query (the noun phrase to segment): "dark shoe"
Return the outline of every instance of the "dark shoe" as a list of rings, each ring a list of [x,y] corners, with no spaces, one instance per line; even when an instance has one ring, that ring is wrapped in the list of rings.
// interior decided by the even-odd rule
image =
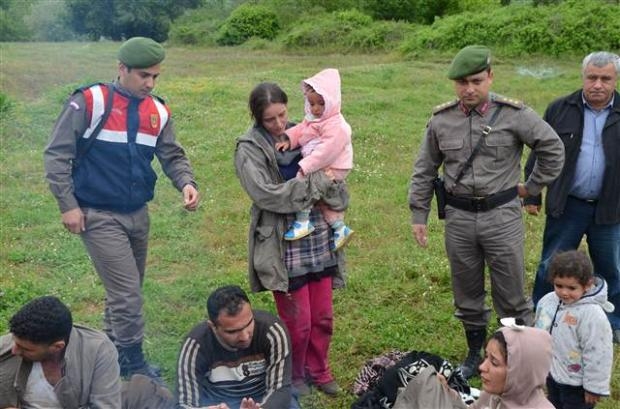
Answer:
[[[613,342],[616,344],[620,344],[620,329],[614,329],[613,332]]]
[[[311,389],[309,385],[304,381],[294,381],[292,385],[294,390],[293,393],[297,395],[298,396],[305,396],[310,394],[311,393]]]
[[[123,347],[117,346],[118,352],[118,360],[120,368],[120,373],[121,377],[129,379],[133,374],[138,374],[147,376],[163,386],[164,384],[161,375],[160,368],[149,364],[145,360],[142,348],[142,344],[140,343]]]
[[[330,381],[330,382],[323,384],[316,385],[317,389],[329,396],[336,396],[342,391],[338,384],[334,381]]]
[[[464,361],[459,368],[463,376],[468,379],[479,374],[478,368],[481,362],[481,351],[485,341],[486,335],[486,327],[474,330],[466,330],[466,336],[468,347],[468,354]]]
[[[158,366],[152,365],[147,362],[145,362],[143,366],[132,370],[128,370],[125,376],[121,370],[121,376],[129,378],[135,374],[142,375],[146,376],[154,380],[160,384],[163,384],[163,380],[161,378],[161,370]]]
[[[473,353],[471,350],[464,362],[460,365],[459,370],[460,368],[461,373],[465,379],[469,379],[480,374],[478,368],[481,362],[480,352]]]

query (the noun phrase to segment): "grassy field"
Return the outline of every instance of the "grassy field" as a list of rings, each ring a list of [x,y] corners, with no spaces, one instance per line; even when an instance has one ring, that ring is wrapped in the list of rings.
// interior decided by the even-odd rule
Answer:
[[[168,383],[174,382],[176,358],[182,339],[193,325],[205,318],[205,300],[212,289],[227,282],[246,286],[246,237],[250,203],[235,177],[232,162],[235,139],[251,125],[246,101],[251,88],[262,80],[277,81],[289,94],[291,119],[301,120],[303,107],[299,82],[323,68],[336,67],[342,72],[343,112],[353,128],[356,167],[348,179],[352,199],[346,220],[358,232],[347,250],[349,279],[347,288],[335,293],[335,330],[330,359],[336,378],[348,391],[365,360],[392,349],[432,351],[458,363],[467,351],[460,323],[453,316],[449,271],[443,243],[443,224],[432,215],[428,249],[417,248],[410,232],[410,217],[406,196],[412,164],[432,107],[453,98],[452,85],[444,76],[451,56],[435,55],[407,62],[392,55],[287,55],[233,48],[212,49],[170,48],[156,92],[172,107],[178,135],[193,165],[204,200],[196,214],[183,211],[180,196],[163,176],[158,185],[155,200],[150,203],[152,226],[145,290],[147,323],[145,347],[151,360],[161,365]],[[104,292],[79,239],[63,230],[56,204],[44,181],[42,151],[64,100],[76,86],[115,79],[117,42],[45,44],[41,43],[0,44],[0,90],[12,100],[10,110],[1,114],[0,157],[0,333],[6,332],[7,320],[20,305],[34,296],[54,293],[71,306],[75,320],[100,329]],[[496,58],[494,91],[523,100],[541,114],[548,102],[579,87],[579,61],[533,58],[512,61]],[[544,217],[526,217],[526,262],[529,292],[540,253]],[[305,408],[347,408],[355,398],[350,392],[332,400],[316,392],[303,401]],[[604,409],[617,408],[620,397],[620,349],[616,347],[612,398],[597,406]],[[251,294],[254,306],[275,311],[270,293]]]

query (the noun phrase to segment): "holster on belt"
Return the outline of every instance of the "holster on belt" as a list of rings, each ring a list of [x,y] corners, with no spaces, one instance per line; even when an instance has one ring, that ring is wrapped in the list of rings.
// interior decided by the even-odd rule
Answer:
[[[445,219],[446,194],[446,192],[443,178],[437,177],[433,182],[434,191],[437,202],[437,206],[438,218],[439,220]]]

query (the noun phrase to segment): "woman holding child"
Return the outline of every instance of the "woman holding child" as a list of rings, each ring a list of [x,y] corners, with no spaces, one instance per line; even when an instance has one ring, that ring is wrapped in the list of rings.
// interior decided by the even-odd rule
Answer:
[[[272,290],[279,315],[288,328],[292,340],[293,385],[301,395],[309,393],[309,381],[325,394],[336,395],[340,389],[334,379],[328,363],[328,354],[333,328],[332,288],[344,287],[344,254],[330,249],[331,229],[315,205],[320,198],[334,210],[344,210],[349,202],[345,185],[321,171],[297,178],[301,156],[299,150],[280,151],[275,148],[276,143],[285,141],[285,130],[293,124],[288,122],[287,95],[277,84],[261,83],[252,90],[249,100],[249,107],[254,124],[237,142],[235,154],[235,169],[240,182],[252,201],[249,235],[249,270],[250,286],[253,291]],[[295,213],[312,206],[310,217],[314,229],[308,236],[292,241],[284,240],[284,234],[295,219]]]

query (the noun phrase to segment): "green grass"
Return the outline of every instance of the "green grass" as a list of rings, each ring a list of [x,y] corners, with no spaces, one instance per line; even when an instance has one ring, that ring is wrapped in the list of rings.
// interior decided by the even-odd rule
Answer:
[[[157,91],[171,105],[179,137],[193,163],[202,195],[202,204],[195,214],[182,211],[181,196],[162,175],[154,201],[150,203],[152,224],[150,249],[145,287],[146,349],[149,357],[163,367],[166,380],[173,383],[177,352],[184,335],[205,316],[205,300],[211,290],[225,283],[236,283],[246,288],[246,240],[250,203],[235,177],[232,162],[235,139],[251,125],[246,101],[251,88],[263,79],[278,82],[289,94],[291,119],[301,119],[303,107],[299,81],[326,67],[338,67],[342,73],[343,113],[354,129],[355,168],[348,180],[352,200],[346,218],[357,233],[347,250],[349,279],[347,288],[335,293],[335,328],[330,361],[336,377],[348,391],[365,360],[392,349],[432,351],[458,363],[466,349],[460,323],[453,316],[449,271],[443,243],[443,224],[432,215],[428,249],[417,248],[410,232],[407,190],[412,164],[432,107],[453,98],[452,86],[444,76],[451,56],[441,55],[406,61],[392,55],[289,55],[232,48],[170,48]],[[1,91],[12,100],[10,111],[1,113],[0,158],[0,333],[5,333],[7,320],[20,305],[36,295],[57,294],[72,307],[76,320],[100,329],[104,292],[79,239],[63,230],[56,204],[45,183],[41,155],[63,100],[75,86],[115,78],[117,42],[93,43],[0,43]],[[497,59],[494,91],[524,100],[540,113],[550,101],[579,87],[579,60]],[[529,287],[538,262],[544,217],[523,217],[527,228],[526,261]],[[303,401],[305,408],[348,408],[355,397],[349,393],[333,400],[316,393]],[[597,406],[604,409],[617,407],[620,396],[620,359],[614,359],[613,398]],[[533,69],[551,68],[557,75],[543,80],[517,74],[521,67]],[[275,311],[270,293],[251,294],[253,306]]]

